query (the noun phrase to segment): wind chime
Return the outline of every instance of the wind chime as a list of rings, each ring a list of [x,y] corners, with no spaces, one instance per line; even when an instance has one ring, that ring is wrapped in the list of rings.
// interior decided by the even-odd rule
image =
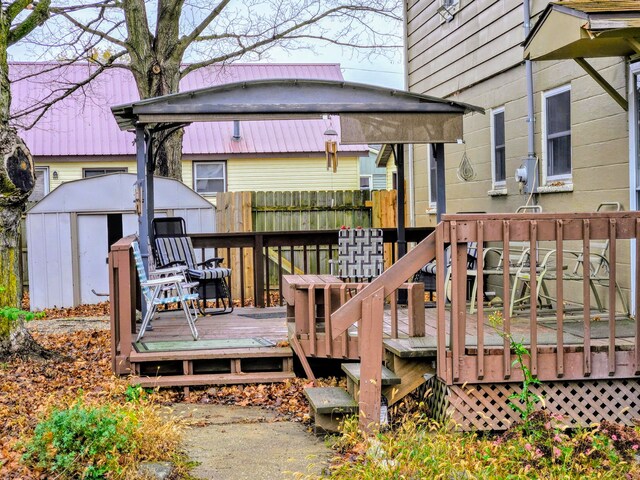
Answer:
[[[338,134],[331,124],[330,124],[328,129],[324,133],[325,145],[325,149],[327,165],[327,170],[336,173],[338,165]]]

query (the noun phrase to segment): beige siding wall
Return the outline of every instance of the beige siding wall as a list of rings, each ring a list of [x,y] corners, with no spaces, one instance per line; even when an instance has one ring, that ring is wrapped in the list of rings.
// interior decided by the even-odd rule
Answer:
[[[447,167],[447,211],[479,211],[510,212],[527,201],[513,178],[515,170],[527,154],[526,92],[525,71],[522,61],[522,2],[517,0],[467,0],[451,22],[441,24],[437,12],[438,1],[425,0],[408,3],[409,86],[412,91],[445,97],[481,106],[487,110],[487,115],[471,114],[464,118],[464,145],[447,145],[445,150]],[[593,211],[601,201],[618,201],[628,208],[629,187],[628,168],[629,159],[627,114],[572,60],[553,62],[534,62],[535,138],[535,151],[542,163],[541,111],[542,92],[563,85],[571,84],[573,192],[539,194],[538,201],[546,211]],[[491,196],[490,108],[505,107],[505,120],[507,195]],[[590,59],[596,69],[624,96],[626,87],[625,63],[622,58]],[[427,178],[419,166],[421,159],[427,162],[417,146],[414,164],[417,224],[428,221],[424,199],[428,191]],[[476,173],[474,181],[463,182],[457,178],[456,171],[465,151]],[[535,0],[533,10],[537,15],[548,2]]]
[[[511,212],[528,201],[528,196],[520,192],[514,178],[515,171],[527,154],[527,114],[525,68],[522,62],[523,20],[521,0],[462,0],[463,7],[450,24],[440,24],[436,11],[439,1],[425,1],[409,2],[408,17],[408,83],[412,91],[444,97],[481,106],[487,110],[487,115],[471,114],[464,117],[464,145],[447,145],[445,149],[447,202],[447,212],[470,211]],[[546,212],[593,211],[602,201],[616,201],[629,208],[629,138],[627,113],[572,60],[533,62],[535,118],[535,152],[542,167],[542,108],[543,92],[564,85],[571,85],[572,192],[540,193],[535,200]],[[497,107],[505,107],[506,169],[507,184],[506,195],[492,196],[490,110]],[[623,58],[588,59],[598,72],[626,98],[627,67]],[[426,155],[420,155],[416,147],[415,172],[417,224],[431,220],[422,203],[427,189],[427,176],[422,174],[418,165],[421,158],[426,164]],[[475,179],[468,182],[460,181],[455,173],[465,151],[476,174]],[[629,249],[621,245],[618,251],[621,263],[628,263]],[[549,2],[537,0],[532,3],[534,12],[539,13]],[[628,268],[622,268],[620,281],[628,286]]]

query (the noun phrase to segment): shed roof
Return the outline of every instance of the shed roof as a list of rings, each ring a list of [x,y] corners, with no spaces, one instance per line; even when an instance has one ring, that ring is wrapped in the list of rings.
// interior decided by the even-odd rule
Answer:
[[[82,212],[117,212],[134,210],[134,186],[137,180],[136,174],[130,173],[113,173],[65,182],[51,192],[29,210],[27,214]],[[178,180],[162,177],[154,177],[154,184],[155,210],[176,209],[213,209],[212,204]]]
[[[36,157],[49,156],[71,157],[85,156],[135,155],[135,148],[130,133],[120,131],[109,109],[110,105],[134,101],[139,98],[133,77],[127,69],[113,68],[106,71],[76,93],[53,105],[33,129],[23,130],[21,134]],[[328,126],[320,119],[252,122],[241,123],[241,140],[233,140],[233,126],[232,122],[200,123],[185,129],[183,152],[186,156],[204,154],[224,155],[245,154],[309,153],[324,152],[323,133]],[[17,112],[46,101],[64,89],[87,78],[98,67],[91,63],[68,65],[54,62],[25,63],[13,62],[10,69],[13,99],[12,111]],[[270,78],[308,78],[334,80],[343,80],[339,64],[247,64],[235,63],[223,66],[218,65],[196,70],[181,80],[181,90],[191,90],[213,85]],[[366,153],[368,149],[365,145],[340,145],[340,152]]]
[[[525,50],[524,57],[531,60],[556,60],[561,59],[624,56],[639,53],[636,38],[640,36],[640,2],[625,0],[566,0],[561,2],[550,2],[543,12],[524,43]]]

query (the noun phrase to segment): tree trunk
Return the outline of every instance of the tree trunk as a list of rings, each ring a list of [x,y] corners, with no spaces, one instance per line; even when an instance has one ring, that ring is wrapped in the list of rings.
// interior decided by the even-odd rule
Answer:
[[[18,358],[26,360],[29,359],[35,359],[39,360],[55,358],[62,358],[60,355],[52,351],[47,350],[37,343],[26,328],[23,321],[19,320],[14,323],[8,324],[2,324],[9,321],[0,317],[0,361],[4,361]]]
[[[29,150],[13,128],[0,126],[0,158],[2,162],[0,166],[0,286],[4,287],[4,291],[0,293],[0,306],[19,306],[22,296],[22,280],[19,266],[21,253],[20,238],[20,229],[21,217],[25,210],[27,198],[33,189],[35,181],[33,160]]]
[[[135,79],[141,99],[151,98],[179,92],[180,70],[180,63],[156,54],[156,60],[147,57],[131,56],[141,60],[131,61],[131,69]],[[181,128],[175,131],[161,132],[154,134],[152,150],[155,162],[154,174],[161,176],[182,180],[182,143],[184,130]]]

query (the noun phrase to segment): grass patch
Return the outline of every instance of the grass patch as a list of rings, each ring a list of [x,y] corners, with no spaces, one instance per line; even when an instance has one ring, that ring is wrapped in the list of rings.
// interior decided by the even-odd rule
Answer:
[[[380,433],[366,440],[358,430],[356,417],[344,422],[342,433],[335,441],[333,446],[340,453],[331,470],[330,479],[399,479],[403,478],[490,479],[526,479],[537,478],[560,479],[640,479],[640,469],[633,457],[640,447],[640,437],[636,429],[616,425],[606,422],[594,427],[570,432],[555,418],[542,411],[533,412],[527,429],[519,425],[499,436],[484,436],[474,433],[456,433],[444,428],[421,414],[407,416],[393,431]]]
[[[65,407],[51,407],[36,426],[32,436],[24,443],[23,461],[33,469],[58,478],[81,478],[86,479],[109,478],[134,478],[139,462],[167,460],[182,463],[178,450],[181,438],[181,424],[160,414],[160,408],[142,395],[131,397],[129,390],[129,402],[106,399],[100,402],[87,403],[81,396]]]

